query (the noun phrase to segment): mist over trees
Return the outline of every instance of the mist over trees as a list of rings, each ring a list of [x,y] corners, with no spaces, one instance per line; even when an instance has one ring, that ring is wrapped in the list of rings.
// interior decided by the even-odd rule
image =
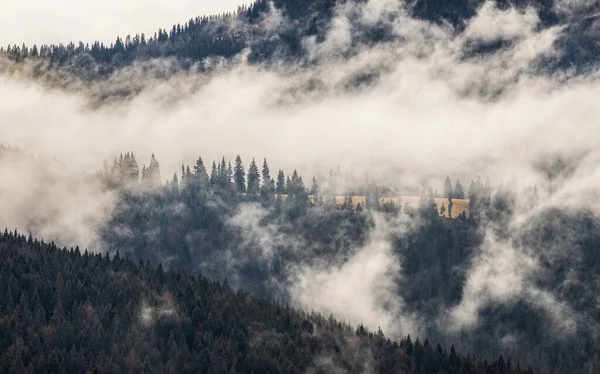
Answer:
[[[439,311],[450,306],[458,307],[469,290],[468,267],[487,240],[480,227],[494,226],[499,236],[507,234],[504,224],[514,212],[514,198],[500,186],[495,189],[487,178],[475,178],[471,184],[469,215],[449,220],[436,206],[431,188],[425,189],[418,204],[397,204],[382,197],[384,189],[372,179],[367,179],[364,186],[353,188],[366,193],[364,203],[354,204],[350,190],[340,205],[331,189],[344,192],[340,184],[320,183],[313,177],[309,188],[304,185],[302,176],[295,170],[288,177],[283,169],[277,172],[278,185],[270,176],[269,160],[263,159],[260,172],[254,158],[247,169],[241,157],[236,157],[235,168],[224,158],[214,163],[210,177],[201,156],[191,165],[181,165],[181,172],[162,182],[159,158],[152,155],[146,167],[129,151],[105,164],[97,176],[106,189],[114,190],[120,197],[115,210],[101,230],[103,249],[109,255],[81,255],[81,251],[61,252],[54,246],[46,251],[43,244],[6,232],[3,237],[11,257],[32,251],[31,256],[64,256],[61,261],[89,261],[90,257],[104,264],[134,271],[135,266],[121,258],[126,257],[146,264],[138,269],[160,275],[162,269],[171,269],[168,274],[200,275],[262,298],[276,300],[284,305],[297,303],[293,282],[299,271],[308,268],[319,269],[326,263],[335,264],[356,255],[357,248],[367,248],[380,219],[397,226],[405,220],[419,224],[407,232],[391,232],[392,256],[403,259],[394,290],[404,303],[403,314],[419,316],[419,341],[426,338],[488,360],[488,364],[502,355],[503,366],[510,360],[543,372],[585,372],[595,365],[597,338],[587,327],[599,323],[593,320],[577,325],[564,335],[551,328],[558,318],[569,324],[572,316],[555,315],[537,304],[517,297],[512,304],[484,307],[477,325],[454,330],[438,323],[446,317]],[[593,317],[597,305],[582,300],[592,300],[594,291],[585,278],[596,271],[595,251],[600,225],[597,218],[584,212],[573,214],[549,209],[540,219],[527,224],[528,228],[518,240],[544,254],[543,271],[532,273],[538,285],[578,313]],[[586,241],[577,241],[577,250],[583,254],[584,260],[566,257],[559,262],[546,248],[554,248],[557,239],[565,245],[574,245],[564,232],[577,232]],[[134,348],[140,365],[161,368],[177,364],[168,359],[139,358],[141,348]],[[87,299],[61,306],[74,324],[83,323],[75,312]],[[36,307],[11,286],[2,294],[13,299],[12,306],[17,307],[16,299],[27,300],[26,308]],[[19,343],[29,347],[29,340],[10,329],[12,338],[5,341],[7,347]],[[386,335],[405,336],[403,324],[399,324],[390,331],[382,330]],[[258,181],[258,192],[248,193],[248,180]],[[52,318],[53,302],[43,306],[46,318]],[[124,352],[129,352],[137,342],[125,339]],[[149,297],[150,316],[160,315]],[[193,350],[191,343],[180,342],[177,349]],[[537,186],[532,186],[529,199],[535,204]],[[4,269],[26,274],[21,268],[10,265]],[[330,173],[332,183],[342,172],[338,169]],[[113,365],[87,359],[86,365]],[[520,337],[510,343],[504,339],[507,334]],[[41,357],[31,365],[46,365]],[[404,347],[409,340],[403,339],[398,346]],[[20,365],[18,358],[7,365]],[[144,318],[129,313],[126,318]],[[71,269],[66,265],[56,265],[60,269]],[[181,282],[178,275],[169,282]],[[193,365],[213,365],[204,361]],[[15,284],[15,278],[2,284]],[[23,356],[25,368],[30,362]],[[64,355],[65,364],[73,364]],[[16,152],[4,147],[5,152]]]
[[[316,266],[352,256],[356,248],[367,245],[377,214],[393,224],[400,216],[420,223],[408,234],[392,234],[393,254],[404,259],[402,265],[403,278],[397,280],[397,291],[406,305],[405,312],[420,315],[423,334],[445,344],[454,344],[459,338],[462,348],[478,356],[492,358],[501,354],[545,372],[557,366],[563,371],[577,372],[597,351],[593,347],[596,340],[582,327],[568,337],[556,338],[552,331],[540,328],[550,317],[546,312],[524,302],[516,302],[513,308],[485,309],[486,320],[480,326],[457,333],[446,330],[436,323],[443,317],[438,311],[446,305],[457,305],[465,293],[467,268],[485,239],[479,228],[492,223],[500,228],[514,212],[514,201],[509,194],[494,190],[488,178],[474,178],[469,187],[469,214],[450,220],[436,205],[431,188],[423,192],[417,206],[386,201],[376,182],[372,179],[356,189],[365,193],[364,203],[353,204],[352,195],[346,196],[342,204],[337,203],[333,190],[344,191],[335,182],[339,170],[330,172],[331,180],[322,187],[314,177],[310,187],[304,185],[302,176],[294,170],[289,177],[279,169],[276,182],[270,178],[269,163],[264,159],[261,174],[255,160],[251,160],[247,172],[242,158],[237,156],[233,173],[224,159],[214,165],[210,184],[204,172],[191,173],[188,166],[181,166],[185,173],[152,190],[120,187],[120,201],[111,219],[104,227],[102,235],[106,250],[133,258],[202,275],[287,303],[295,301],[290,288],[279,286],[290,283],[298,270],[304,266]],[[112,167],[101,175],[107,186],[126,186],[126,182],[114,183],[116,176],[127,175],[119,164],[120,156]],[[448,206],[452,206],[454,192],[461,189],[460,180],[453,185],[449,176],[445,183],[444,195]],[[557,268],[548,264],[547,273],[535,276],[546,287],[553,283]],[[501,338],[507,328],[521,337],[513,344],[505,344]],[[591,349],[584,353],[572,349],[585,340]],[[580,247],[584,251],[594,251],[595,245]],[[590,219],[563,216],[567,220]],[[573,303],[575,299],[567,298],[562,302]],[[535,245],[544,245],[550,236]],[[552,341],[553,345],[542,345],[543,341]],[[540,221],[541,231],[548,224]]]
[[[0,53],[16,62],[33,61],[41,62],[37,70],[38,76],[46,68],[64,70],[70,75],[87,80],[102,79],[118,70],[138,62],[156,59],[170,59],[171,70],[185,70],[208,71],[212,68],[209,59],[219,58],[228,59],[240,54],[247,48],[250,52],[248,59],[251,63],[272,64],[278,61],[307,61],[307,52],[303,43],[308,38],[314,38],[319,41],[325,41],[329,23],[335,16],[336,6],[343,6],[345,2],[333,0],[313,0],[302,2],[287,0],[259,0],[247,6],[242,5],[233,13],[191,18],[182,24],[173,25],[170,29],[159,29],[153,35],[137,34],[117,37],[114,43],[107,45],[98,41],[72,42],[66,44],[37,46],[15,45],[0,47]],[[564,52],[557,55],[557,59],[539,62],[546,69],[565,70],[577,65],[584,72],[594,65],[599,53],[589,46],[597,36],[593,24],[585,15],[577,14],[572,17],[565,16],[552,0],[496,0],[492,3],[502,11],[512,7],[524,12],[529,8],[537,10],[543,28],[569,24],[566,35],[556,41],[556,48]],[[473,1],[457,0],[450,1],[432,0],[419,0],[404,4],[403,10],[412,17],[440,24],[449,23],[458,34],[463,31],[466,24],[486,2],[482,0]],[[399,40],[389,25],[381,21],[365,27],[355,36],[357,45],[370,45]],[[490,45],[474,45],[467,54],[475,56],[505,47],[503,42]],[[272,37],[270,27],[265,27],[270,17],[286,17],[287,23],[276,30],[277,38]],[[592,14],[598,11],[598,5],[591,4],[586,11]],[[357,76],[354,83],[371,80],[369,76]],[[398,11],[392,11],[386,16],[391,19],[398,18]]]
[[[8,88],[2,104],[10,127],[0,127],[0,137],[64,156],[78,171],[0,144],[0,215],[9,227],[0,238],[0,372],[268,372],[531,373],[590,373],[600,371],[600,286],[597,128],[591,99],[598,88],[599,4],[544,0],[417,0],[412,2],[311,0],[259,0],[231,14],[197,17],[150,35],[120,36],[110,45],[92,41],[57,45],[0,47],[0,70]],[[346,158],[364,172],[384,165],[385,181],[366,174],[356,179],[338,166],[325,175],[302,175],[307,165],[324,162],[324,155]],[[143,160],[131,151],[105,162],[97,173],[84,174],[80,155],[129,149],[132,144],[158,152]],[[61,249],[45,237],[90,243],[90,248]],[[45,103],[44,110],[11,111],[22,102]],[[191,151],[205,155],[178,167]],[[80,144],[73,152],[58,152]]]
[[[425,373],[531,373],[501,356],[497,360],[483,361],[459,354],[453,346],[448,350],[425,340],[406,338],[393,342],[380,331],[370,332],[361,325],[356,327],[313,313],[302,312],[283,305],[270,302],[251,293],[235,291],[226,285],[189,275],[181,270],[157,268],[123,258],[118,254],[112,256],[83,252],[77,247],[69,250],[6,230],[0,237],[0,353],[0,373],[77,372],[195,373],[264,372],[278,373],[329,372],[337,370],[356,373],[368,370],[380,373],[402,372]]]

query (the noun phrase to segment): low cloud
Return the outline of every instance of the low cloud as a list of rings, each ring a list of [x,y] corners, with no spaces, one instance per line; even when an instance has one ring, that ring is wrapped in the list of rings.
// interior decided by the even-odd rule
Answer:
[[[303,43],[313,58],[311,65],[255,66],[245,62],[246,51],[232,63],[219,65],[208,75],[174,71],[166,80],[145,77],[137,65],[96,86],[66,90],[49,88],[22,76],[4,77],[0,89],[0,141],[56,160],[66,167],[59,173],[41,174],[38,164],[11,160],[0,169],[1,225],[22,227],[50,240],[60,234],[67,241],[88,245],[95,242],[97,225],[109,217],[115,200],[85,176],[100,167],[103,159],[133,149],[141,165],[154,152],[160,161],[163,175],[170,175],[201,155],[206,160],[242,156],[247,165],[249,159],[267,157],[272,169],[298,170],[303,175],[325,175],[329,169],[338,165],[359,175],[369,174],[392,186],[440,184],[445,175],[458,176],[464,182],[478,174],[495,176],[494,185],[516,181],[513,191],[519,196],[520,187],[538,184],[542,198],[536,206],[528,207],[519,199],[509,238],[496,238],[492,228],[468,268],[463,297],[447,313],[456,328],[477,326],[479,312],[488,305],[525,299],[544,310],[568,332],[582,318],[564,306],[559,298],[534,286],[530,274],[539,270],[538,256],[518,242],[521,224],[529,222],[550,208],[587,210],[600,217],[600,154],[598,150],[600,108],[596,98],[600,85],[597,72],[574,77],[569,71],[540,74],[540,60],[560,54],[554,43],[565,30],[560,27],[541,29],[535,10],[498,9],[486,2],[461,35],[450,27],[410,18],[403,12],[403,3],[369,1],[362,10],[365,23],[375,23],[380,15],[397,10],[397,18],[378,19],[389,24],[398,40],[353,49],[354,25],[349,19],[349,11],[340,6],[323,42],[308,38]],[[393,252],[389,235],[406,224],[378,219],[365,246],[355,249],[347,262],[304,265],[294,270],[291,291],[296,305],[387,330],[419,331],[419,318],[405,312],[395,284],[402,276],[400,258]],[[278,228],[259,224],[266,212],[258,206],[245,206],[228,223],[241,230],[247,243],[259,247],[266,259],[289,237],[280,236]],[[558,183],[550,182],[536,164],[543,156],[567,157],[576,154],[585,155],[575,162],[574,171]],[[142,91],[132,99],[96,107],[90,104],[90,97],[133,79]],[[473,40],[508,42],[504,47],[482,54],[470,54]],[[285,15],[278,14],[270,31],[286,24]],[[169,69],[168,59],[150,62]],[[352,53],[352,59],[339,58],[346,53]],[[302,247],[300,239],[291,246]]]

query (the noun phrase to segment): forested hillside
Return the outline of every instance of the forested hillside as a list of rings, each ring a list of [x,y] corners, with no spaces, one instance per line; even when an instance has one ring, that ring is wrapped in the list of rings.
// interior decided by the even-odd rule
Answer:
[[[468,356],[459,355],[453,347],[447,350],[426,340],[411,340],[410,336],[397,342],[391,341],[380,331],[375,333],[315,314],[310,314],[267,301],[250,293],[234,291],[226,285],[188,274],[181,270],[166,270],[114,256],[84,253],[78,248],[66,250],[6,230],[0,237],[0,373],[7,373],[249,373],[325,373],[338,372],[361,373],[365,371],[383,373],[532,373],[501,357],[493,361],[480,361]]]
[[[510,226],[516,211],[516,196],[505,186],[495,186],[476,178],[465,187],[447,177],[441,193],[424,190],[419,203],[396,205],[392,199],[380,198],[386,189],[371,179],[350,185],[339,170],[332,170],[327,180],[311,180],[309,188],[295,170],[288,177],[283,170],[271,171],[267,160],[245,163],[239,155],[232,163],[222,159],[207,169],[199,156],[194,165],[185,166],[165,183],[157,156],[141,167],[132,152],[109,161],[94,178],[104,190],[118,197],[112,212],[100,228],[96,250],[149,263],[146,267],[161,267],[230,284],[234,288],[289,305],[332,312],[355,323],[366,322],[380,326],[387,336],[405,336],[408,331],[448,346],[455,344],[460,350],[491,361],[500,355],[543,372],[587,372],[598,365],[598,338],[594,332],[598,323],[598,305],[594,302],[597,289],[593,282],[599,263],[595,255],[600,241],[600,221],[588,210],[547,209],[522,224],[519,231]],[[443,195],[449,209],[456,197],[469,197],[469,214],[449,221],[436,205],[432,195]],[[42,215],[20,229],[36,233],[53,216]],[[520,197],[531,208],[540,204],[537,188],[533,186]],[[510,236],[514,246],[535,257],[535,265],[498,241]],[[566,166],[547,165],[543,170],[555,179]],[[526,279],[527,289],[510,290],[511,279]],[[337,304],[339,295],[358,301],[349,309]],[[473,283],[473,265],[489,274]],[[1,148],[15,160],[26,156],[18,150]],[[482,303],[474,317],[464,303]],[[364,204],[352,204],[351,195],[366,195]],[[321,290],[306,285],[307,279],[321,281]],[[375,311],[375,315],[358,310],[363,303]],[[335,195],[348,195],[343,204],[336,204]],[[509,297],[506,303],[494,301],[493,297]],[[500,272],[490,269],[492,261],[500,266]],[[373,292],[382,299],[370,299]],[[356,260],[366,263],[356,268]],[[118,278],[129,285],[129,278]],[[477,318],[474,325],[469,318]]]
[[[112,43],[74,39],[58,45],[11,44],[0,48],[0,227],[10,229],[0,236],[0,372],[231,372],[521,373],[517,362],[540,373],[600,373],[600,162],[597,94],[600,90],[600,3],[596,0],[259,0],[232,13],[194,17],[150,34],[121,35]]]
[[[105,250],[162,265],[205,275],[212,279],[227,280],[234,286],[286,302],[298,303],[297,277],[324,269],[344,268],[356,256],[375,256],[373,238],[386,224],[391,247],[390,261],[403,260],[399,269],[390,268],[404,275],[387,286],[394,290],[385,297],[399,297],[405,308],[400,311],[389,305],[380,307],[400,322],[385,327],[400,332],[407,327],[401,318],[417,319],[421,334],[449,344],[460,341],[461,347],[483,357],[491,358],[503,354],[546,372],[579,372],[596,364],[591,359],[598,353],[598,338],[593,332],[599,321],[597,317],[598,306],[590,301],[596,289],[585,278],[598,270],[594,254],[600,241],[600,222],[586,210],[573,213],[549,210],[524,225],[515,238],[515,245],[534,249],[542,266],[526,274],[536,285],[531,295],[521,294],[508,306],[490,304],[483,309],[480,325],[472,328],[450,329],[442,321],[448,318],[446,310],[460,310],[465,298],[486,296],[470,295],[468,267],[490,246],[488,234],[480,228],[493,226],[497,237],[511,235],[510,221],[515,213],[515,197],[506,186],[493,187],[477,178],[464,190],[459,180],[455,186],[447,177],[443,195],[470,198],[469,214],[452,221],[442,218],[430,191],[424,192],[418,204],[399,207],[392,201],[380,200],[382,189],[372,180],[343,191],[339,172],[332,171],[322,188],[314,177],[309,189],[295,170],[288,178],[282,169],[272,175],[266,159],[260,168],[254,159],[250,163],[247,171],[239,155],[232,165],[224,159],[213,163],[209,173],[200,157],[192,167],[183,165],[181,172],[164,185],[160,181],[160,165],[154,155],[140,173],[134,154],[127,153],[106,166],[100,177],[108,187],[120,190],[120,199],[112,216],[101,232]],[[354,206],[349,198],[339,207],[332,195],[341,193],[366,195],[365,204]],[[493,261],[502,261],[515,256],[502,248],[493,246],[482,255]],[[537,188],[533,186],[525,194],[531,207],[539,203]],[[558,242],[578,255],[558,254],[555,248]],[[548,166],[548,173],[557,173],[556,167]],[[503,285],[492,283],[487,286],[492,289]],[[547,330],[543,325],[556,326]]]
[[[167,66],[147,66],[146,71],[157,70],[156,74],[163,75],[181,71],[206,72],[223,62],[232,63],[231,59],[245,50],[249,51],[248,62],[259,64],[276,65],[282,62],[305,64],[310,61],[305,42],[313,37],[319,43],[324,41],[337,8],[348,5],[346,1],[326,0],[312,0],[300,2],[291,0],[259,0],[248,6],[242,6],[233,14],[196,17],[166,29],[160,29],[152,35],[143,34],[120,36],[109,45],[95,41],[75,41],[57,45],[11,45],[0,48],[0,52],[16,62],[32,61],[37,64],[33,74],[43,76],[47,68],[69,74],[60,77],[67,81],[75,77],[90,80],[104,78],[125,67],[156,59],[168,59]],[[555,0],[497,0],[493,2],[500,9],[514,7],[522,11],[531,8],[537,10],[543,28],[559,26],[566,32],[554,44],[559,53],[550,58],[539,60],[539,72],[577,67],[583,72],[594,66],[599,53],[593,45],[598,36],[595,23],[599,5],[593,1],[573,14],[561,14]],[[362,47],[393,41],[401,43],[401,38],[393,32],[391,23],[405,12],[414,18],[452,25],[455,33],[459,34],[486,1],[444,0],[418,0],[404,3],[402,9],[390,10],[386,18],[372,24],[358,26],[352,33],[352,48],[345,53],[346,57],[352,56]],[[491,41],[465,51],[465,57],[472,57],[510,47],[509,41]],[[363,0],[354,4],[365,4]],[[353,16],[358,20],[358,13]]]

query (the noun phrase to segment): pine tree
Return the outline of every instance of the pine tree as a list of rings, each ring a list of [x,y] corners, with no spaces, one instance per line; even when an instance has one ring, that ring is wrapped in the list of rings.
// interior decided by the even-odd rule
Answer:
[[[379,189],[373,178],[371,181],[367,184],[365,200],[365,208],[370,209],[379,210],[380,206],[380,194]]]
[[[287,194],[289,195],[293,195],[293,187],[292,182],[289,176],[289,174],[286,178],[286,185],[285,189]]]
[[[465,197],[465,195],[463,187],[458,178],[457,178],[456,182],[453,193],[454,191],[453,197],[457,199],[464,199]]]
[[[233,178],[234,174],[231,162],[228,162],[227,173],[226,177],[227,181],[227,187],[229,188],[231,185]]]
[[[186,186],[188,181],[186,177],[185,168],[185,166],[182,162],[181,168],[181,172],[180,185],[182,191]]]
[[[227,166],[224,156],[220,164],[219,181],[219,185],[221,189],[225,189],[228,185],[229,184]]]
[[[149,165],[147,169],[143,170],[142,177],[146,185],[153,188],[157,187],[161,185],[160,166],[154,155],[152,153]]]
[[[292,195],[293,196],[297,194],[298,193],[298,189],[299,175],[297,171],[298,170],[294,170],[292,174],[292,175],[291,179],[288,179],[287,184],[287,189],[288,195]]]
[[[285,194],[286,192],[286,181],[284,173],[284,171],[280,169],[277,176],[276,188],[276,192],[279,194]]]
[[[490,205],[491,201],[492,189],[491,182],[489,177],[486,177],[485,185],[481,188],[482,202],[486,207]]]
[[[353,201],[352,196],[346,196],[344,199],[344,201],[341,207],[342,210],[348,211],[352,211],[354,210],[353,205]]]
[[[479,178],[478,177],[477,181],[471,181],[469,188],[468,194],[469,202],[469,217],[472,219],[476,217],[479,207],[479,202],[481,186]]]
[[[199,182],[200,186],[204,186],[208,185],[209,181],[209,179],[208,174],[201,157],[199,157],[195,164],[193,168],[194,172],[194,178]]]
[[[258,168],[256,164],[255,159],[253,159],[249,167],[247,175],[247,190],[249,195],[255,195],[259,193],[260,183],[260,176]]]
[[[449,176],[447,176],[444,185],[444,195],[443,197],[449,200],[451,200],[454,196],[452,184],[450,179]]]
[[[314,175],[312,179],[311,194],[314,195],[318,195],[320,191],[319,186],[317,182],[317,180],[315,176]]]
[[[210,179],[209,179],[211,186],[215,187],[217,183],[218,179],[218,172],[216,162],[213,160],[211,171]]]
[[[266,186],[268,187],[266,188],[270,188],[270,181],[271,179],[270,172],[266,158],[264,158],[262,169],[262,177],[263,185]]]
[[[447,176],[445,181],[444,188],[444,196],[448,201],[448,218],[452,218],[453,201],[454,193],[451,181],[449,177],[450,176]]]
[[[262,184],[260,188],[261,201],[264,206],[268,206],[272,202],[273,196],[272,197],[273,191],[271,184],[273,180],[270,176],[270,171],[267,162],[266,157],[263,161],[262,174]]]
[[[338,189],[338,177],[335,172],[331,169],[329,172],[329,182],[328,180],[329,193],[333,194],[334,196],[338,194],[337,187]]]
[[[233,176],[236,188],[239,193],[244,193],[246,190],[246,183],[244,167],[240,156],[238,155],[235,160],[234,172],[234,176]]]
[[[170,186],[173,193],[175,193],[179,191],[179,181],[176,173],[174,173],[172,181]]]
[[[138,164],[133,153],[127,153],[123,159],[123,169],[125,178],[127,183],[137,183],[139,180],[139,176],[140,172]]]

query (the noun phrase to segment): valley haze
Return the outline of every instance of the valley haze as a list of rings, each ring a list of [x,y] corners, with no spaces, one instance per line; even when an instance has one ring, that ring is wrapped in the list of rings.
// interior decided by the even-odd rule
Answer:
[[[378,331],[398,340],[408,334],[423,339],[433,331],[442,342],[456,341],[487,324],[486,317],[498,310],[534,310],[544,315],[545,327],[559,342],[568,342],[583,330],[598,343],[600,320],[589,311],[600,309],[600,300],[570,302],[568,288],[583,285],[578,273],[587,266],[578,231],[594,225],[559,225],[562,216],[600,220],[600,107],[596,98],[600,88],[600,71],[596,65],[553,68],[552,62],[563,59],[568,52],[558,47],[572,27],[598,5],[592,1],[553,0],[552,9],[563,22],[547,22],[537,5],[506,6],[490,1],[481,2],[472,16],[455,25],[446,20],[433,21],[411,15],[411,3],[400,0],[371,0],[360,2],[337,2],[322,37],[307,35],[301,38],[302,61],[278,60],[255,62],[251,43],[232,58],[215,56],[181,66],[174,57],[148,58],[112,71],[104,80],[88,80],[75,77],[56,83],[66,73],[31,58],[18,63],[0,55],[0,143],[21,149],[23,154],[0,156],[0,227],[16,228],[45,240],[102,253],[130,250],[112,247],[105,239],[106,229],[123,209],[121,192],[106,188],[95,174],[121,153],[133,151],[141,169],[154,154],[160,165],[162,183],[201,156],[208,171],[213,160],[233,162],[239,154],[247,168],[253,158],[260,167],[266,157],[273,178],[281,168],[289,176],[297,169],[308,189],[314,174],[325,195],[332,190],[328,173],[338,168],[345,174],[338,190],[351,191],[370,180],[408,195],[427,194],[428,187],[442,191],[446,175],[461,181],[467,195],[470,180],[491,180],[494,197],[507,197],[511,213],[499,218],[491,213],[467,231],[480,238],[466,260],[451,267],[453,273],[464,275],[458,298],[450,302],[439,296],[431,305],[414,307],[404,287],[418,283],[407,270],[412,263],[411,251],[397,249],[431,226],[419,215],[372,213],[365,236],[345,248],[344,256],[313,260],[302,257],[303,251],[317,251],[320,244],[282,221],[269,221],[274,208],[250,201],[240,203],[224,221],[224,227],[237,233],[244,248],[257,248],[259,256],[229,252],[219,259],[230,271],[227,280],[240,289],[246,289],[240,269],[255,260],[266,269],[285,268],[262,285],[294,306]],[[89,0],[85,2],[28,0],[10,5],[0,16],[5,32],[0,44],[47,44],[74,41],[113,43],[116,35],[153,32],[198,15],[233,12],[243,4],[233,1],[126,2]],[[274,41],[295,22],[281,9],[272,4],[262,16],[260,39]],[[491,334],[499,346],[515,354],[528,329],[498,322]],[[365,28],[384,27],[390,38],[374,43],[363,42]],[[302,261],[281,265],[273,259],[283,246]],[[247,27],[233,18],[222,22],[232,34]],[[577,264],[555,278],[550,273],[571,261]],[[348,236],[342,224],[329,234],[334,238]],[[600,277],[591,271],[588,286],[597,290]],[[181,240],[201,242],[207,238],[197,233]],[[171,257],[161,252],[160,262],[168,266]],[[544,241],[553,235],[560,237],[552,245]],[[458,220],[443,224],[460,226],[468,223]],[[539,279],[555,279],[552,287]],[[26,11],[36,6],[38,17]],[[227,204],[216,198],[211,205]],[[595,25],[585,32],[600,32]],[[535,185],[537,199],[530,198]],[[174,203],[171,210],[185,209]],[[211,264],[198,263],[195,270]],[[319,207],[313,214],[321,220]]]

